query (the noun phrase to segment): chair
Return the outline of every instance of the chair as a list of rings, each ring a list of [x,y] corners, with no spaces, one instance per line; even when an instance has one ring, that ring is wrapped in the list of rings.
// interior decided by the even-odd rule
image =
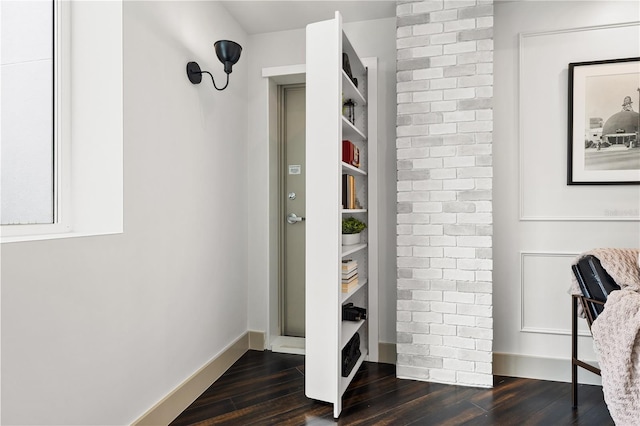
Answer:
[[[578,385],[577,378],[577,367],[583,368],[593,373],[600,375],[600,369],[578,359],[578,335],[577,331],[578,317],[578,299],[584,310],[589,329],[591,329],[592,323],[604,309],[604,305],[608,296],[612,291],[619,290],[620,288],[602,266],[599,260],[595,257],[591,255],[587,255],[579,260],[572,268],[574,274],[583,294],[582,296],[576,295],[572,295],[572,396],[573,408],[577,407],[577,389]]]

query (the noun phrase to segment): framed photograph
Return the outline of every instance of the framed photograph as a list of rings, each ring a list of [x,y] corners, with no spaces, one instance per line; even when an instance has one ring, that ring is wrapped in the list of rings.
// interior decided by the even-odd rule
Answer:
[[[640,57],[619,59],[574,63],[569,64],[568,164],[567,185],[640,184],[640,140],[639,136],[640,118],[638,111],[640,104]]]

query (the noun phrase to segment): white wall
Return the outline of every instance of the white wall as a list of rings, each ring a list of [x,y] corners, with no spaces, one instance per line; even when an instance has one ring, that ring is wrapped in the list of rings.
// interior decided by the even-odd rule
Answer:
[[[554,380],[570,381],[570,340],[571,300],[567,293],[570,277],[570,263],[577,254],[595,247],[640,247],[640,223],[637,219],[640,202],[639,186],[566,186],[567,63],[640,55],[637,26],[634,37],[620,39],[606,30],[594,41],[586,31],[570,32],[551,36],[530,34],[542,32],[637,21],[640,11],[638,2],[614,1],[590,2],[561,1],[543,2],[495,2],[494,187],[494,350],[495,354],[494,373]],[[524,87],[555,87],[548,96],[518,97],[520,76]],[[585,337],[580,338],[580,353],[586,359],[595,359],[584,321],[582,327]],[[519,70],[518,36],[527,33],[524,44],[525,68]],[[519,124],[537,123],[540,134],[519,134]],[[589,209],[579,208],[577,199],[588,200]],[[598,380],[586,372],[583,378],[592,382]],[[599,220],[585,220],[589,216],[602,216]],[[535,136],[535,151],[528,142]],[[543,60],[530,60],[534,54]],[[553,200],[554,193],[563,195]],[[607,211],[620,212],[620,217]],[[553,78],[541,77],[551,74]]]
[[[246,46],[247,36],[221,6],[208,2],[124,2],[124,231],[122,235],[5,244],[2,248],[2,424],[129,424],[247,330],[247,197],[246,88],[248,61],[245,55],[235,67],[228,90],[216,92],[207,80],[195,87],[187,79],[184,66],[193,59],[222,79],[222,68],[213,51],[213,42],[226,37]]]
[[[269,223],[280,218],[269,217],[269,175],[274,171],[269,169],[269,146],[267,134],[267,111],[268,95],[267,82],[261,76],[262,68],[289,65],[305,64],[305,29],[295,30],[254,35],[250,37],[247,49],[249,65],[249,119],[252,124],[249,129],[249,155],[248,159],[249,179],[249,232],[251,236],[249,272],[249,329],[266,332],[269,321],[268,299],[269,281]],[[344,24],[344,30],[360,57],[379,57],[379,79],[378,92],[380,109],[378,126],[380,162],[379,166],[380,212],[380,342],[395,342],[395,141],[395,18],[384,19]]]
[[[276,261],[276,250],[270,249],[270,240],[276,233],[275,222],[280,219],[270,211],[270,183],[276,175],[277,171],[270,167],[269,158],[274,155],[270,146],[268,135],[268,90],[267,81],[262,76],[262,68],[289,65],[303,64],[305,60],[305,41],[304,30],[294,30],[254,35],[250,36],[246,50],[248,63],[248,120],[251,124],[248,129],[248,147],[247,168],[251,184],[248,189],[248,231],[250,236],[248,274],[249,279],[248,326],[251,331],[268,332],[269,316],[269,281],[277,280],[277,271],[270,270],[270,264]]]

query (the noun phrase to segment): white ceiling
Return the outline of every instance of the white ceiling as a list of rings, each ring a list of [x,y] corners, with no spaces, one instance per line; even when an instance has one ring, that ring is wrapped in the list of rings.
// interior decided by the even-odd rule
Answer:
[[[225,8],[229,11],[248,34],[254,34],[303,28],[310,23],[333,18],[336,10],[340,11],[343,17],[343,22],[353,22],[384,18],[395,17],[396,1],[371,0],[343,1],[310,1],[306,0],[274,1],[253,1],[235,0],[233,1],[221,1]]]

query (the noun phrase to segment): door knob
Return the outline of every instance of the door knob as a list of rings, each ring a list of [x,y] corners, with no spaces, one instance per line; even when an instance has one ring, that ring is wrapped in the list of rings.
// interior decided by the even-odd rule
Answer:
[[[289,213],[286,219],[289,224],[294,224],[306,220],[304,219],[306,218],[297,216],[295,213]]]

